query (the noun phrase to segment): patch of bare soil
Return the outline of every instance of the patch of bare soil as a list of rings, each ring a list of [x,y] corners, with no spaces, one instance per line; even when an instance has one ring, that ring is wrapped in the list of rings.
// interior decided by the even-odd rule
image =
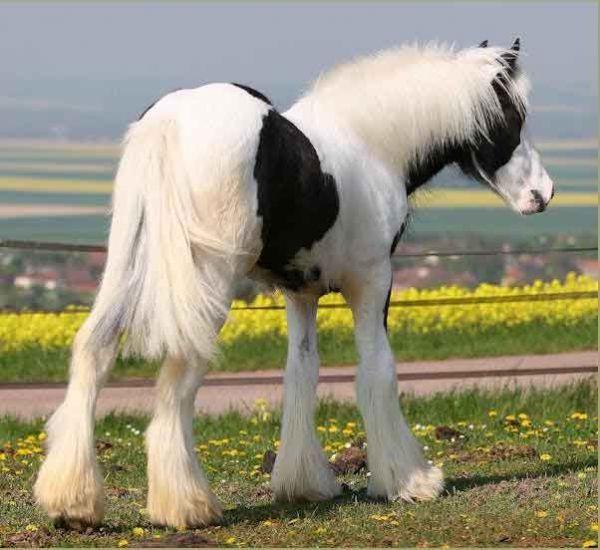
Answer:
[[[351,443],[350,447],[344,449],[335,454],[335,458],[330,463],[331,467],[337,475],[355,474],[365,469],[367,464],[367,453],[365,449],[365,444],[364,439],[358,439]],[[261,467],[262,473],[272,473],[277,454],[272,450],[267,450],[264,454]]]
[[[42,528],[35,531],[24,531],[18,532],[6,537],[4,544],[8,547],[30,547],[37,548],[51,546],[52,538],[46,529]]]
[[[218,546],[216,542],[196,532],[189,532],[185,533],[177,533],[169,535],[164,535],[159,538],[154,538],[144,539],[136,543],[136,547],[143,547],[158,548],[162,547],[167,548],[179,548],[190,547],[199,548],[214,547]]]
[[[266,473],[268,474],[272,473],[276,458],[276,453],[272,450],[267,450],[264,454],[262,461],[261,468],[262,473]]]
[[[107,441],[101,440],[100,439],[96,441],[96,449],[98,454],[102,454],[112,449],[114,445],[111,443]]]
[[[451,441],[457,439],[464,434],[457,430],[448,426],[442,425],[436,427],[435,432],[435,438],[438,440],[449,440]]]
[[[474,449],[457,451],[457,460],[463,462],[499,461],[516,459],[521,458],[537,458],[538,454],[537,450],[533,447],[528,445],[517,445],[502,443],[497,443],[490,447],[481,447]]]
[[[367,462],[367,454],[365,450],[352,446],[337,453],[334,460],[330,462],[331,466],[337,475],[355,474],[365,469]]]

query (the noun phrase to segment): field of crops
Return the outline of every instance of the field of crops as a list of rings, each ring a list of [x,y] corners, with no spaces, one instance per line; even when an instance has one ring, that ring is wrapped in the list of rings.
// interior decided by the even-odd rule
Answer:
[[[106,240],[107,228],[107,215],[61,215],[56,206],[63,204],[108,207],[119,153],[118,147],[114,145],[36,143],[32,142],[0,142],[0,204],[54,204],[54,212],[46,216],[13,217],[0,211],[0,238],[62,240],[77,242],[102,242]],[[472,233],[507,236],[512,238],[545,233],[597,234],[597,171],[596,166],[597,144],[595,140],[572,141],[540,143],[548,170],[556,182],[557,194],[548,212],[543,215],[524,218],[515,215],[490,191],[473,185],[465,188],[465,182],[454,173],[444,172],[430,188],[436,192],[424,194],[416,200],[419,210],[413,228],[416,232]]]
[[[388,324],[392,346],[397,358],[406,360],[530,353],[548,353],[594,347],[597,339],[597,299],[586,299],[427,306],[391,307]],[[60,380],[66,377],[68,349],[76,332],[88,314],[79,312],[67,312],[58,314],[5,314],[0,316],[0,380]],[[284,310],[278,309],[247,310],[245,302],[236,302],[220,335],[221,353],[216,369],[231,371],[251,370],[280,367],[284,362],[287,330]],[[483,284],[473,290],[452,286],[423,290],[412,289],[394,292],[391,300],[429,300],[443,298],[482,298],[563,293],[598,290],[598,282],[587,277],[570,274],[564,281],[538,282],[522,287],[508,287]],[[318,320],[320,353],[324,364],[348,364],[356,361],[350,309],[343,308],[319,309]],[[123,359],[116,370],[116,377],[152,375],[157,366],[140,361]],[[279,295],[257,297],[251,306],[268,307],[283,305],[283,298]],[[339,295],[329,295],[321,299],[321,304],[334,304],[343,302]]]

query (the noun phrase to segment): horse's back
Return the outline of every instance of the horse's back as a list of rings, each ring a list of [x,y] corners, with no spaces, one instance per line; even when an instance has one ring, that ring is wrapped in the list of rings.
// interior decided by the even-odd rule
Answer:
[[[156,102],[141,118],[141,123],[157,118],[174,120],[177,125],[181,152],[188,172],[201,178],[207,169],[228,172],[235,166],[239,166],[246,161],[254,161],[264,117],[271,108],[270,104],[237,85],[224,83],[213,83],[192,89],[184,89],[169,93]]]

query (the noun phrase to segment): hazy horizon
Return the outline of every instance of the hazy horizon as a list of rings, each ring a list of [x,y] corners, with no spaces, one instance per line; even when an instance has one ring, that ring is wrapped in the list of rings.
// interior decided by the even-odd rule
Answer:
[[[214,81],[238,81],[251,84],[272,97],[277,106],[284,108],[322,71],[343,60],[407,42],[436,40],[464,47],[488,39],[491,44],[508,45],[516,35],[522,38],[524,64],[534,84],[532,123],[537,134],[550,138],[596,137],[597,133],[597,7],[596,3],[392,3],[303,3],[65,4],[0,4],[0,47],[4,54],[0,70],[0,137],[27,137],[88,139],[117,139],[129,122],[151,102],[169,90]]]

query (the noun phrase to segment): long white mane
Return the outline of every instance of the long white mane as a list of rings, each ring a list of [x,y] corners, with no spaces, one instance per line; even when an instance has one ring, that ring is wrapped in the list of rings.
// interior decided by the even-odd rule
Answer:
[[[529,87],[528,80],[520,69],[514,79],[508,77],[509,67],[501,54],[509,54],[510,50],[495,47],[455,50],[452,46],[436,44],[412,45],[384,51],[339,65],[321,75],[299,102],[309,103],[313,109],[330,113],[341,124],[351,129],[371,148],[372,152],[401,169],[413,158],[427,155],[429,149],[440,144],[470,141],[477,135],[485,135],[491,122],[502,117],[502,109],[491,83],[499,75],[505,75],[502,81],[511,99],[526,109]]]

